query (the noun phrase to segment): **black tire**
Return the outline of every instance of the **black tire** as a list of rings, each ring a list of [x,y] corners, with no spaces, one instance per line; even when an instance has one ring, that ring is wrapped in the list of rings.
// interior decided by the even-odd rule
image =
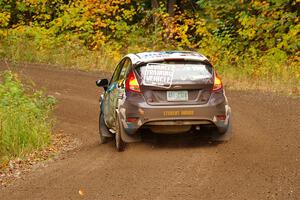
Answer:
[[[120,152],[124,151],[125,147],[125,143],[122,139],[121,134],[121,132],[123,128],[123,127],[118,117],[117,116],[116,125],[115,141],[115,145],[118,152]]]
[[[99,130],[100,140],[100,144],[104,144],[108,142],[109,138],[109,137],[104,136],[105,132],[107,135],[109,132],[109,131],[104,121],[104,118],[102,113],[100,113],[99,116]]]

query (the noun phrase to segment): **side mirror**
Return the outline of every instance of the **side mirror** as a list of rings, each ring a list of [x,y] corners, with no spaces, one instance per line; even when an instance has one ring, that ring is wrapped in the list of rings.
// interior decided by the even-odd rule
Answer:
[[[103,87],[105,91],[107,89],[108,85],[108,80],[106,79],[101,79],[96,81],[96,85],[99,87]]]

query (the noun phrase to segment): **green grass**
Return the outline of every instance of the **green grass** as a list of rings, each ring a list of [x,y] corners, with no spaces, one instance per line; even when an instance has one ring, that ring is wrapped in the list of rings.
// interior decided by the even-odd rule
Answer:
[[[225,82],[228,87],[233,89],[246,90],[254,90],[269,91],[283,94],[288,95],[300,97],[300,74],[299,61],[295,61],[290,59],[278,57],[275,55],[269,55],[254,59],[249,56],[245,56],[236,62],[232,62],[230,58],[224,58],[216,62],[215,66]]]
[[[117,61],[121,56],[120,53],[109,45],[101,48],[96,51],[90,51],[78,38],[56,37],[41,28],[23,28],[22,31],[18,30],[7,30],[7,32],[4,36],[0,34],[0,60],[13,64],[24,63],[35,63],[56,65],[64,67],[87,70],[107,69],[110,66],[114,66]]]
[[[42,148],[50,144],[51,138],[52,124],[51,113],[56,100],[51,97],[46,97],[41,91],[34,91],[30,88],[23,85],[16,75],[9,71],[7,71],[1,74],[0,85],[0,162],[9,160],[14,157],[21,157],[31,152]]]

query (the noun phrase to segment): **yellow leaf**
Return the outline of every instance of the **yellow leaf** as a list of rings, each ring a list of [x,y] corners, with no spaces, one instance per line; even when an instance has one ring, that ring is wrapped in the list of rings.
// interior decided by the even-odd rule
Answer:
[[[81,188],[78,192],[80,196],[84,196],[84,192]]]

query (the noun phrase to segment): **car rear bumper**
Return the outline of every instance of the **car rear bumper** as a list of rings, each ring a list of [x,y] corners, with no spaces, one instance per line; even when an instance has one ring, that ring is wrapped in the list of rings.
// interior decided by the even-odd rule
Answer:
[[[231,113],[231,109],[227,103],[226,97],[224,97],[222,102],[215,102],[218,104],[214,104],[209,101],[207,104],[200,105],[168,106],[157,106],[149,105],[145,102],[135,103],[127,102],[125,101],[120,107],[120,117],[122,121],[125,131],[128,135],[135,134],[141,127],[158,126],[182,126],[205,125],[215,125],[218,129],[220,133],[225,133],[228,126]]]

